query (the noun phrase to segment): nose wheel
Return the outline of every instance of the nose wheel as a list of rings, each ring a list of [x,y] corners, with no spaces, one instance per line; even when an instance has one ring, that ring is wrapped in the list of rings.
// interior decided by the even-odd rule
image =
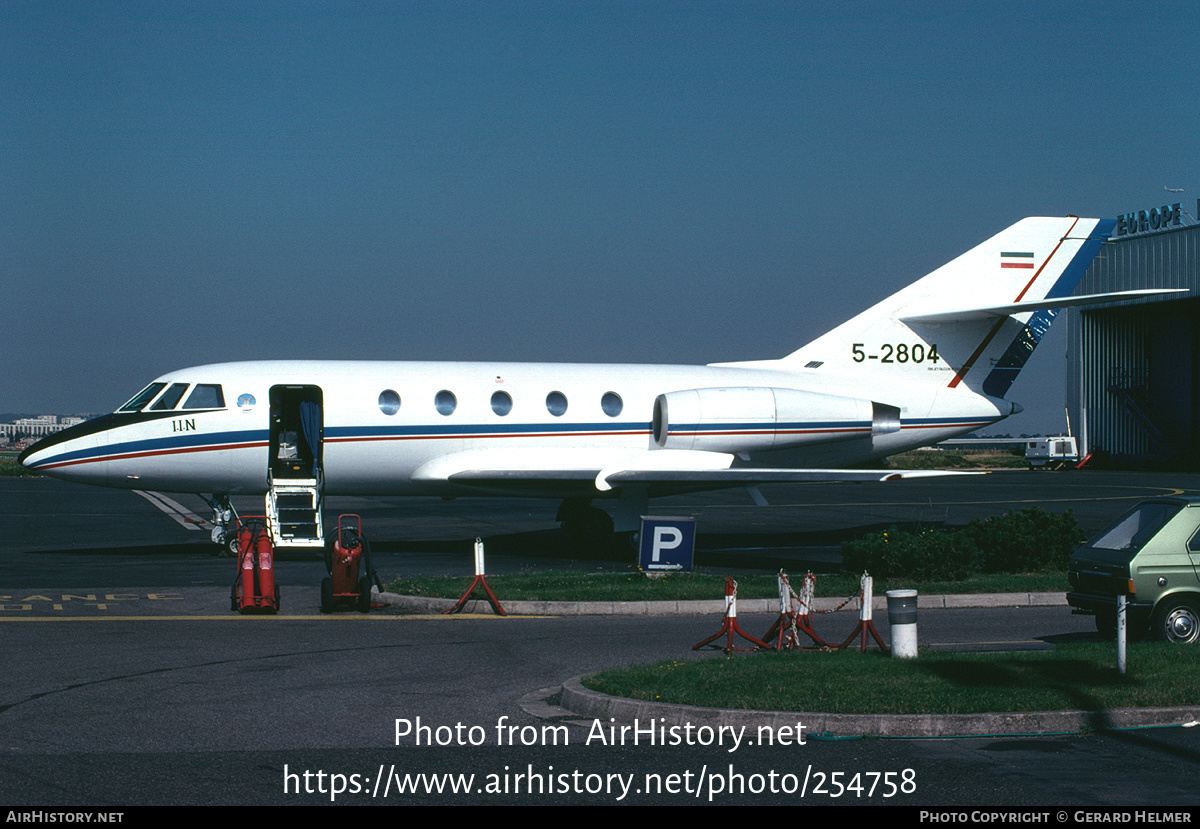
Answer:
[[[213,512],[211,539],[219,548],[215,555],[236,557],[238,553],[238,545],[236,528],[237,522],[237,515],[227,495],[215,494],[211,498],[203,495],[199,496],[212,508]]]

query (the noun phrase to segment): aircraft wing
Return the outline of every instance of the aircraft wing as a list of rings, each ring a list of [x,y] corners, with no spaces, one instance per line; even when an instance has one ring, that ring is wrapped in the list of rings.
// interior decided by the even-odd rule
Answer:
[[[682,491],[793,482],[882,481],[913,477],[929,477],[984,473],[931,470],[754,468],[732,467],[734,456],[724,453],[689,450],[647,450],[635,453],[592,450],[550,452],[506,450],[470,450],[436,459],[417,470],[413,480],[428,482],[444,482],[490,489],[549,487],[558,484],[580,487],[589,484],[594,491],[605,492],[624,485],[649,485],[659,489]]]
[[[647,483],[680,483],[696,485],[741,486],[773,483],[861,481],[888,481],[909,478],[972,474],[987,474],[982,471],[859,469],[737,468],[713,473],[693,470],[623,470],[604,473],[604,477],[597,476],[597,487],[600,491],[624,484]]]

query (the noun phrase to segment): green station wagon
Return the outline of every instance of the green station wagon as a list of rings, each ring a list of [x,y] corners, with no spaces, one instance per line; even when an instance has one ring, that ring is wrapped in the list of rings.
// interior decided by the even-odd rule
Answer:
[[[1162,497],[1142,502],[1076,551],[1069,560],[1068,577],[1071,588],[1066,600],[1077,612],[1095,614],[1097,631],[1108,637],[1115,636],[1117,595],[1127,595],[1127,633],[1132,640],[1148,632],[1168,642],[1189,643],[1200,641],[1200,498]]]

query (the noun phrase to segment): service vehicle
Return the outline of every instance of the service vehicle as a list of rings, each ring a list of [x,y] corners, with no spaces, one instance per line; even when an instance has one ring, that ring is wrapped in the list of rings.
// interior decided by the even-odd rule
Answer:
[[[1079,460],[1077,445],[1075,437],[1058,437],[1038,438],[1027,440],[1025,458],[1031,468],[1061,469],[1069,465],[1076,464]]]
[[[1200,639],[1200,498],[1163,497],[1145,500],[1074,552],[1069,561],[1068,578],[1071,588],[1066,599],[1075,612],[1095,615],[1097,631],[1110,638],[1116,635],[1118,595],[1126,595],[1127,633],[1132,640],[1148,634],[1172,643],[1195,643]]]

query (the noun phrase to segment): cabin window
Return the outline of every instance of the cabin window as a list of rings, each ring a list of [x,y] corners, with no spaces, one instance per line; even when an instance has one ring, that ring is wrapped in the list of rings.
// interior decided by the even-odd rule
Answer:
[[[225,407],[222,387],[218,384],[197,384],[184,404],[183,409],[219,409]]]
[[[160,411],[173,410],[178,404],[184,393],[188,387],[189,383],[175,383],[151,406],[151,411]]]
[[[142,410],[166,385],[165,383],[157,382],[149,385],[118,410],[122,412],[137,412]]]
[[[456,396],[451,392],[447,390],[440,390],[435,397],[435,407],[438,412],[447,417],[455,411],[457,404]]]
[[[546,406],[548,410],[553,416],[558,417],[562,416],[567,410],[568,402],[564,394],[558,391],[551,391],[546,398]]]
[[[617,417],[623,411],[623,402],[621,397],[615,392],[609,391],[602,396],[601,405],[603,412],[610,417]]]
[[[378,405],[383,414],[390,416],[394,415],[399,411],[401,404],[401,399],[396,391],[388,389],[381,392],[378,398]]]
[[[512,408],[513,402],[511,397],[506,391],[495,391],[491,397],[491,407],[494,413],[500,416],[505,416],[509,414]]]

